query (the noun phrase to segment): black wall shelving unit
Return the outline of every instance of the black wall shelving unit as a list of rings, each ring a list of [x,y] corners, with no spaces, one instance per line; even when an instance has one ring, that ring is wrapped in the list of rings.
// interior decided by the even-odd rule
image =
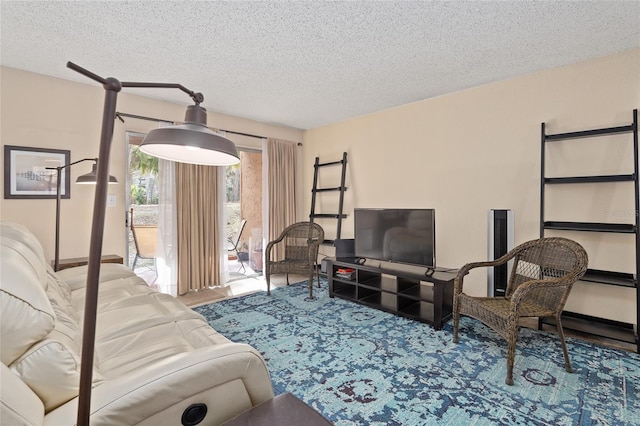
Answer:
[[[321,163],[319,157],[315,157],[314,170],[314,177],[313,181],[311,209],[309,217],[312,223],[317,219],[336,219],[336,239],[341,239],[341,234],[342,220],[348,216],[343,213],[344,198],[344,194],[347,189],[345,185],[346,177],[347,157],[347,153],[344,152],[341,160]],[[316,199],[318,194],[327,192],[338,193],[338,212],[334,213],[320,213],[316,212]],[[341,178],[339,186],[333,187],[327,187],[319,188],[318,183],[320,170],[324,167],[341,166]],[[323,244],[334,244],[334,240],[325,239]]]
[[[636,298],[636,320],[635,331],[632,324],[625,324],[609,320],[581,314],[563,313],[565,327],[592,334],[636,344],[636,352],[640,353],[640,341],[638,337],[638,326],[640,322],[640,294],[638,290],[638,278],[640,271],[640,217],[638,213],[638,208],[640,204],[639,185],[638,142],[638,113],[636,108],[633,112],[633,122],[629,125],[557,134],[546,134],[545,122],[541,124],[541,170],[540,191],[541,195],[540,212],[540,236],[544,238],[545,230],[557,230],[579,232],[592,232],[634,234],[635,242],[635,273],[588,269],[582,281],[635,288]],[[612,183],[615,182],[634,182],[635,213],[633,223],[604,223],[582,222],[550,221],[545,220],[545,189],[547,185],[555,185],[595,183]],[[589,138],[627,133],[633,135],[634,170],[633,174],[556,177],[551,178],[545,177],[545,153],[547,144],[551,142],[585,138]]]

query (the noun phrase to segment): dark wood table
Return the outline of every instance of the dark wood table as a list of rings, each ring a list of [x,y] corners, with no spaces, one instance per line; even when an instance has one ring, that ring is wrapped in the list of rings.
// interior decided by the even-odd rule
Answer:
[[[88,257],[79,257],[75,258],[59,259],[59,270],[61,270],[79,266],[88,265]],[[123,264],[123,257],[113,254],[109,255],[103,255],[101,259],[101,263],[116,263]],[[55,267],[54,262],[55,261],[51,261],[51,266]]]
[[[292,394],[287,393],[279,395],[272,399],[256,406],[244,412],[224,423],[223,426],[285,426],[289,425],[322,426],[333,425],[315,410]]]

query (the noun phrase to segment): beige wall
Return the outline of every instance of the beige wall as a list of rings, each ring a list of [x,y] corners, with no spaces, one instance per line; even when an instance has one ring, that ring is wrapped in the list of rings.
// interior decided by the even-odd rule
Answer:
[[[458,267],[467,262],[485,259],[487,255],[487,214],[491,208],[508,208],[514,210],[516,244],[539,236],[540,123],[545,122],[550,133],[629,124],[632,120],[632,109],[640,107],[640,48],[626,53],[483,86],[375,113],[332,125],[307,131],[304,138],[304,164],[310,167],[318,154],[323,161],[339,159],[344,150],[349,156],[345,212],[352,214],[354,207],[420,207],[436,209],[437,262],[439,266]],[[547,220],[633,221],[633,184],[621,183],[598,191],[593,185],[557,189],[548,198]],[[615,137],[604,152],[590,139],[555,146],[549,152],[549,176],[560,171],[594,173],[623,173],[632,168],[631,135]],[[574,289],[567,306],[568,310],[636,323],[635,290],[580,282]],[[616,267],[633,273],[634,252],[633,237],[574,233],[564,234],[584,243],[591,256],[591,267],[603,269]],[[486,275],[484,271],[470,275],[468,291],[477,295],[486,293]],[[303,186],[311,189],[314,169],[307,167],[303,173]],[[353,219],[352,215],[343,225],[343,238],[353,237]],[[311,194],[305,192],[298,211],[307,214]],[[628,212],[628,218],[610,218],[612,212]],[[319,200],[321,209],[332,202]]]
[[[0,134],[2,145],[12,145],[64,149],[71,149],[71,161],[89,157],[97,157],[98,151],[104,96],[103,88],[89,79],[87,85],[8,68],[0,67],[1,123]],[[132,131],[146,133],[157,125],[153,122],[127,118],[124,124],[116,120],[109,172],[122,184],[109,186],[109,193],[116,195],[116,207],[108,207],[107,212],[103,253],[125,254],[125,131]],[[86,256],[88,252],[94,191],[91,186],[71,184],[71,199],[61,200],[61,258]],[[43,243],[47,257],[52,259],[54,251],[55,200],[1,200],[0,215],[2,220],[19,222],[29,227]],[[172,104],[135,95],[136,89],[124,89],[118,96],[117,111],[167,120],[182,121],[189,98],[185,95],[184,105]],[[302,131],[253,121],[216,113],[209,111],[208,124],[213,127],[296,141],[302,141]],[[80,175],[90,171],[90,162],[71,167],[72,182]],[[231,139],[241,139],[242,145],[260,144],[260,140],[229,135]]]

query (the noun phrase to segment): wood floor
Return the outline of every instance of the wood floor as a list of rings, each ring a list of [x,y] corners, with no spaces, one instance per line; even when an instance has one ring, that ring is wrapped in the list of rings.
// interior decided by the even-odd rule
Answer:
[[[229,267],[229,282],[222,286],[215,286],[207,289],[196,291],[191,291],[176,298],[181,301],[187,306],[192,307],[203,305],[216,301],[240,296],[259,291],[266,291],[266,279],[261,273],[253,270],[245,263],[244,268],[236,261],[230,260],[228,265]],[[143,265],[134,272],[141,277],[153,288],[156,277],[154,269]],[[271,277],[271,288],[274,288],[286,285],[286,279],[285,275],[276,275]],[[308,279],[303,276],[290,274],[289,279],[289,283],[296,283]]]
[[[205,290],[189,292],[184,295],[178,296],[178,300],[182,301],[186,305],[190,307],[198,306],[216,301],[240,296],[259,291],[266,291],[266,280],[263,275],[248,277],[236,277],[225,286],[213,287]],[[286,279],[283,274],[282,276],[273,276],[271,279],[271,289],[286,285]],[[306,280],[305,276],[291,275],[289,277],[290,283],[296,283]]]

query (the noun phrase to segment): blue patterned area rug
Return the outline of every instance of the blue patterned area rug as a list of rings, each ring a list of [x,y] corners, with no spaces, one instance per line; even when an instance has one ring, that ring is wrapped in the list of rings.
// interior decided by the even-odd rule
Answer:
[[[474,319],[462,318],[460,344],[452,344],[452,321],[448,322],[442,330],[434,331],[430,326],[340,299],[330,299],[325,280],[321,289],[313,288],[319,300],[307,302],[308,287],[305,282],[273,290],[271,297],[262,292],[218,302],[196,308],[217,331],[234,341],[248,343],[262,353],[270,371],[275,393],[292,392],[337,425],[429,425],[433,424],[470,425],[613,425],[640,424],[640,355],[591,344],[577,339],[567,339],[574,374],[566,373],[558,336],[524,328],[519,335],[514,372],[515,386],[505,385],[506,360],[505,356],[506,344],[498,335]]]

